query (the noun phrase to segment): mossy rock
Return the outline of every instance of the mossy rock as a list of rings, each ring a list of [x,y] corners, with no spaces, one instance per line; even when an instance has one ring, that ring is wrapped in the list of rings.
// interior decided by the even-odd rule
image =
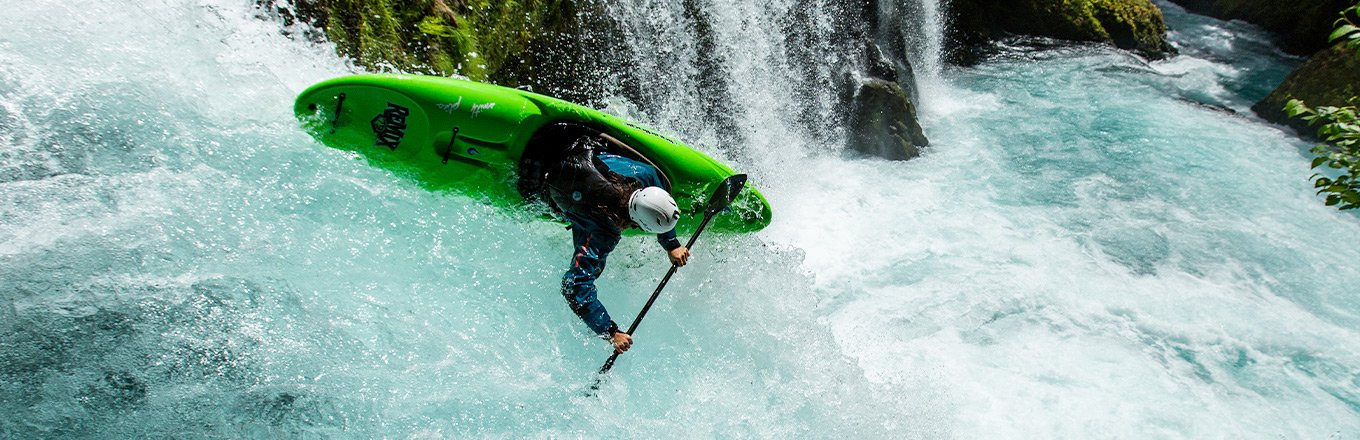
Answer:
[[[1302,120],[1288,118],[1283,109],[1290,99],[1300,99],[1312,107],[1357,105],[1353,102],[1360,93],[1360,53],[1342,44],[1338,44],[1315,55],[1289,75],[1280,86],[1264,99],[1253,107],[1254,111],[1264,119],[1292,126],[1304,133],[1313,133]]]
[[[1312,54],[1329,47],[1328,38],[1340,11],[1353,4],[1351,0],[1319,0],[1297,1],[1265,0],[1171,0],[1190,11],[1227,20],[1240,20],[1255,24],[1278,35],[1281,48],[1287,52],[1298,55]]]
[[[1013,35],[1037,36],[1076,41],[1110,43],[1122,49],[1130,50],[1149,58],[1158,59],[1175,53],[1175,48],[1165,39],[1167,30],[1161,10],[1149,0],[955,0],[953,4],[955,40],[961,44],[953,50],[955,62],[968,63],[971,50],[990,41]]]

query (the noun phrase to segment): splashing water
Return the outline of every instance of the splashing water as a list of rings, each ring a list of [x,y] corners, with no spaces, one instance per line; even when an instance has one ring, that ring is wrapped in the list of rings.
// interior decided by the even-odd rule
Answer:
[[[291,120],[291,98],[307,84],[354,71],[327,46],[289,40],[245,2],[201,0],[187,3],[23,2],[6,8],[12,25],[0,30],[0,307],[0,437],[440,437],[1077,438],[1351,437],[1360,433],[1360,307],[1353,288],[1360,252],[1334,239],[1360,235],[1357,217],[1323,207],[1308,188],[1305,143],[1249,116],[1245,109],[1298,61],[1278,55],[1253,28],[1196,17],[1164,4],[1183,56],[1150,64],[1104,47],[1072,46],[1044,52],[1016,49],[973,70],[941,69],[923,116],[934,146],[917,161],[889,163],[845,155],[797,124],[788,86],[800,82],[777,22],[795,3],[692,2],[689,22],[682,6],[662,1],[625,5],[654,31],[632,33],[640,69],[654,69],[652,91],[665,105],[635,116],[747,170],[775,207],[775,224],[756,236],[704,236],[595,400],[580,395],[607,354],[568,310],[556,289],[570,251],[567,233],[528,214],[504,213],[458,195],[430,193],[312,142]],[[663,252],[641,239],[623,241],[600,288],[613,314],[631,317],[665,270]],[[681,75],[705,52],[718,58],[743,146],[727,146],[705,120],[696,78]],[[704,19],[714,30],[701,45],[679,26]],[[825,102],[832,91],[794,90]]]

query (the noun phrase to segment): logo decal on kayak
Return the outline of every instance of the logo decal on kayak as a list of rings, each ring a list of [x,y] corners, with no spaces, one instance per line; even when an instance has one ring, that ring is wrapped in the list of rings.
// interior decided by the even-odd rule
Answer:
[[[470,111],[473,118],[478,117],[483,111],[493,109],[497,103],[493,102],[489,102],[482,104],[477,104],[472,106]]]
[[[407,128],[406,119],[409,114],[409,109],[389,102],[384,112],[371,120],[371,126],[376,137],[376,145],[386,147],[392,150],[396,150],[402,139]]]
[[[457,102],[452,103],[440,104],[437,105],[439,108],[449,114],[452,114],[461,107],[461,104],[464,98],[460,96]]]

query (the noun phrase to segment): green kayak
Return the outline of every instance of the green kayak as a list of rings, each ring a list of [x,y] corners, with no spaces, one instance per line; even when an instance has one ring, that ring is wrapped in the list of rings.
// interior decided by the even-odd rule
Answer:
[[[449,190],[484,199],[493,205],[510,208],[522,206],[526,201],[516,189],[519,166],[534,133],[549,123],[567,122],[587,125],[616,139],[623,155],[653,163],[672,184],[672,194],[685,213],[677,232],[693,231],[697,226],[708,196],[724,178],[737,174],[731,168],[683,144],[660,135],[651,130],[584,106],[516,89],[449,78],[413,75],[355,75],[324,81],[308,88],[298,96],[294,111],[310,134],[329,147],[358,153],[371,164],[416,181],[430,190]],[[766,227],[771,219],[771,208],[763,196],[750,186],[725,211],[714,218],[709,228],[731,232],[754,232]]]

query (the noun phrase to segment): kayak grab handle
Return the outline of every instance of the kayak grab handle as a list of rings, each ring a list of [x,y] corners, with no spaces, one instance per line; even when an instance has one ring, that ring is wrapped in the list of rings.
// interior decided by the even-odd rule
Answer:
[[[453,127],[451,131],[451,136],[446,148],[443,152],[442,157],[442,164],[446,165],[448,162],[453,151],[454,145],[459,133],[460,129],[459,127]]]
[[[337,131],[338,127],[338,121],[342,111],[344,102],[346,97],[346,93],[341,93],[336,97],[338,101],[335,112],[335,116],[332,120],[332,125],[331,134],[333,134]]]

